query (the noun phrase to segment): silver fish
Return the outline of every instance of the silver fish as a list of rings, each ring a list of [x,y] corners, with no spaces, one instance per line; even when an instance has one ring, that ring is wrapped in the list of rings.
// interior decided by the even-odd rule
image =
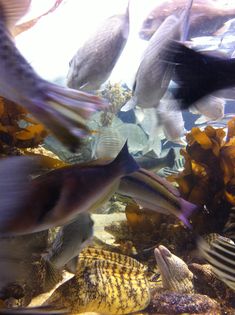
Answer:
[[[159,121],[160,126],[162,126],[163,132],[167,140],[170,141],[183,144],[184,143],[182,140],[186,132],[186,130],[184,126],[184,121],[181,110],[177,110],[178,102],[172,98],[171,94],[167,92],[163,98],[161,100],[158,108],[157,109],[158,123]]]
[[[189,14],[191,8],[189,5],[181,16],[173,15],[168,16],[150,39],[149,43],[145,51],[137,72],[133,88],[133,97],[122,107],[121,111],[126,111],[131,109],[138,105],[143,108],[157,107],[160,100],[167,90],[171,76],[168,70],[171,69],[168,65],[159,58],[160,53],[170,40],[180,39],[182,32],[181,26],[185,16]]]
[[[69,271],[75,273],[76,271],[78,259],[77,258],[81,250],[88,244],[90,240],[93,235],[93,227],[94,223],[89,214],[85,212],[78,215],[76,219],[72,222],[62,227],[57,234],[55,239],[49,252],[45,259],[52,264],[55,268],[60,269],[66,266]]]
[[[226,284],[232,289],[235,290],[235,243],[227,238],[220,236],[218,236],[215,240],[211,241],[209,245],[203,238],[199,238],[198,242],[198,246],[199,250],[202,255],[212,267],[213,270],[216,276]]]
[[[92,210],[101,205],[110,198],[117,188],[122,177],[139,169],[138,165],[128,151],[127,142],[115,159],[107,164],[99,163],[95,161],[84,165],[75,164],[70,166],[54,170],[44,175],[31,179],[28,177],[38,168],[35,164],[35,159],[24,157],[14,157],[5,159],[0,162],[0,198],[1,202],[0,207],[0,235],[8,235],[25,234],[43,230],[58,225],[62,225],[75,219],[79,213]]]
[[[141,168],[136,172],[122,178],[117,192],[122,195],[130,197],[134,199],[137,203],[143,207],[151,210],[169,215],[170,214],[174,215],[181,220],[186,226],[191,227],[188,219],[192,213],[196,210],[196,206],[180,197],[180,193],[173,185],[163,178],[157,175],[152,172],[145,170]]]
[[[70,66],[67,78],[67,86],[74,89],[91,90],[97,90],[109,77],[126,44],[129,32],[129,3],[125,14],[121,15],[115,15],[107,19],[94,34],[84,44],[77,52],[70,62]]]
[[[211,95],[210,95],[193,104],[193,106],[188,110],[194,114],[199,114],[203,115],[195,121],[195,124],[199,124],[208,121],[221,120],[224,116],[224,112],[225,100],[222,98]]]
[[[93,112],[102,106],[102,101],[97,97],[81,92],[69,89],[49,82],[41,78],[34,70],[17,49],[10,34],[10,29],[21,16],[27,11],[31,1],[27,0],[14,0],[10,1],[6,0],[0,0],[0,7],[0,95],[18,104],[23,106],[37,119],[41,122],[61,141],[68,146],[71,150],[75,150],[80,144],[80,138],[88,134],[89,132],[86,126],[86,118]]]

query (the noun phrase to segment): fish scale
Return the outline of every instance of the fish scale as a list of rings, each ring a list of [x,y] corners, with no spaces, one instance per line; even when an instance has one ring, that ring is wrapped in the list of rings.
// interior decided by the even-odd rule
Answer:
[[[148,306],[150,299],[150,288],[146,273],[146,268],[140,263],[133,258],[99,249],[89,248],[83,250],[80,255],[78,271],[74,277],[58,288],[46,302],[51,305],[60,304],[71,310],[74,315],[76,312],[93,311],[106,314],[126,314],[142,310]]]

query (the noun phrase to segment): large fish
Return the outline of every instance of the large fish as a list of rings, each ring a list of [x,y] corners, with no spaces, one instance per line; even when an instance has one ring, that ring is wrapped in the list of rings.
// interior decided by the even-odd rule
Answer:
[[[50,228],[57,225],[62,225],[67,223],[76,218],[77,214],[85,211],[89,211],[94,209],[110,198],[117,188],[122,177],[139,169],[138,165],[129,153],[126,143],[120,152],[114,160],[109,163],[105,164],[92,163],[87,165],[73,165],[54,170],[46,174],[33,179],[29,179],[29,175],[36,170],[35,160],[25,157],[14,157],[5,159],[0,161],[0,198],[1,202],[0,207],[0,235],[7,235],[26,234]]]
[[[169,72],[170,67],[159,58],[161,51],[163,50],[170,40],[180,39],[182,32],[182,24],[185,20],[185,16],[189,14],[191,6],[189,4],[192,4],[192,0],[190,0],[184,12],[179,15],[171,15],[167,17],[151,38],[142,58],[141,62],[137,71],[135,81],[133,87],[133,96],[124,106],[121,110],[126,111],[131,109],[138,105],[143,108],[157,107],[161,98],[163,97],[168,87],[171,76]]]
[[[93,235],[93,227],[94,223],[89,214],[85,212],[78,215],[76,219],[72,222],[62,227],[59,232],[58,232],[50,250],[48,254],[45,258],[52,266],[58,269],[62,269],[66,266],[71,272],[75,273],[77,268],[77,264],[78,260],[77,257],[82,249],[88,244],[90,240]]]
[[[55,136],[72,150],[76,149],[80,143],[80,138],[89,133],[86,124],[86,118],[93,112],[103,104],[99,98],[85,93],[65,88],[49,82],[41,78],[24,58],[17,49],[10,34],[11,30],[15,23],[27,10],[31,2],[30,0],[0,0],[0,95],[16,103],[25,107],[37,119],[45,125]]]
[[[202,255],[212,267],[213,270],[216,276],[220,279],[232,289],[235,291],[235,244],[227,238],[220,236],[208,244],[203,238],[199,238],[198,244],[199,250]]]
[[[119,187],[117,192],[123,195],[128,196],[132,198],[139,204],[143,207],[151,210],[169,215],[169,214],[173,214],[183,222],[186,226],[190,227],[189,218],[192,213],[196,210],[196,206],[180,197],[179,191],[172,185],[164,179],[153,173],[143,169],[139,169],[138,171],[130,175],[126,176],[121,179]]]
[[[109,77],[126,44],[129,32],[129,3],[125,14],[110,16],[84,44],[77,52],[70,62],[70,66],[67,78],[67,84],[70,88],[86,90],[97,90]]]
[[[189,21],[189,31],[188,38],[199,36],[204,36],[211,35],[222,26],[225,21],[227,21],[235,16],[235,9],[234,5],[227,5],[222,2],[224,1],[202,0],[194,0],[192,7],[190,16]],[[149,13],[143,23],[140,30],[139,35],[143,40],[149,40],[154,33],[159,27],[164,20],[169,16],[177,12],[181,8],[185,5],[185,0],[167,0],[165,1],[159,1],[155,7]]]
[[[235,59],[220,58],[215,56],[197,52],[176,41],[170,41],[166,48],[162,53],[161,59],[172,67],[172,79],[178,84],[170,89],[175,98],[179,101],[181,109],[184,109],[189,107],[200,99],[216,91],[235,86]]]

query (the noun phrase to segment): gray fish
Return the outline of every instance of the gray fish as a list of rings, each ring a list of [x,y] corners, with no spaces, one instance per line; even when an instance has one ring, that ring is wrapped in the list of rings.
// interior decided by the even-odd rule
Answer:
[[[230,287],[231,289],[235,290],[235,246],[234,242],[222,236],[218,236],[217,238],[212,241],[208,244],[203,238],[199,238],[198,245],[199,250],[202,255],[212,267],[213,271],[217,277]]]
[[[192,7],[190,16],[189,21],[189,25],[188,38],[211,35],[215,32],[222,26],[225,21],[227,21],[235,16],[235,10],[234,5],[225,5],[224,1],[204,0],[194,0]],[[166,0],[164,1],[158,1],[156,5],[147,16],[143,22],[139,34],[140,38],[145,40],[149,40],[154,33],[165,19],[168,16],[173,14],[185,5],[185,0]]]
[[[164,157],[162,157],[158,158],[155,153],[153,157],[153,155],[150,155],[151,152],[143,156],[139,157],[135,157],[136,162],[140,165],[140,167],[153,171],[157,171],[165,167],[173,168],[175,161],[175,152],[173,148],[172,147]]]
[[[172,68],[159,58],[160,53],[170,40],[180,39],[182,32],[181,26],[185,16],[189,14],[190,10],[190,5],[181,16],[173,15],[168,16],[150,39],[149,43],[145,51],[137,72],[133,88],[133,96],[124,106],[121,110],[126,111],[131,109],[138,105],[143,108],[157,107],[161,98],[162,98],[166,91],[170,82],[171,76],[168,70]]]
[[[95,209],[108,200],[116,190],[122,177],[139,169],[138,165],[128,151],[127,142],[115,159],[108,163],[94,161],[86,164],[76,164],[54,170],[44,175],[31,179],[29,177],[38,167],[35,159],[24,156],[7,158],[0,161],[0,235],[11,235],[32,233],[53,227],[59,225],[63,225],[75,219],[79,213]]]
[[[61,269],[67,265],[67,269],[71,272],[75,273],[77,268],[77,264],[78,260],[77,257],[82,249],[88,244],[90,240],[93,235],[93,227],[94,223],[89,214],[85,212],[78,215],[76,219],[72,222],[62,227],[58,233],[57,232],[56,238],[53,243],[49,253],[45,258],[48,261],[57,269]]]
[[[102,101],[97,97],[81,92],[69,89],[49,82],[41,78],[24,58],[17,49],[10,34],[11,28],[16,22],[27,10],[31,1],[27,0],[0,0],[0,91],[0,95],[16,103],[25,107],[35,118],[41,122],[61,141],[68,146],[71,150],[75,150],[80,144],[80,138],[88,134],[88,129],[86,126],[86,119],[93,112],[102,106]]]
[[[67,84],[70,88],[86,90],[97,90],[109,77],[126,44],[129,32],[129,3],[125,14],[121,15],[115,15],[107,19],[94,34],[84,44],[77,52],[70,62],[70,66],[67,78]]]

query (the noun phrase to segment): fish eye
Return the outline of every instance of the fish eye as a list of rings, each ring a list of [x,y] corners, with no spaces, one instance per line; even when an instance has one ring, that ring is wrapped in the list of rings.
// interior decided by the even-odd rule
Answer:
[[[149,16],[151,17],[148,17],[144,23],[144,27],[147,28],[151,27],[153,22],[154,17],[153,16]]]

